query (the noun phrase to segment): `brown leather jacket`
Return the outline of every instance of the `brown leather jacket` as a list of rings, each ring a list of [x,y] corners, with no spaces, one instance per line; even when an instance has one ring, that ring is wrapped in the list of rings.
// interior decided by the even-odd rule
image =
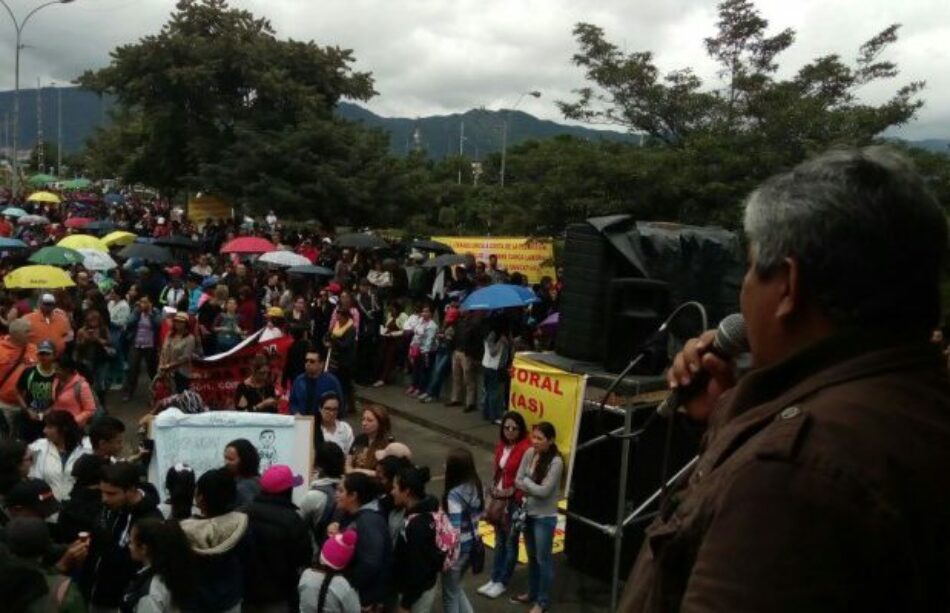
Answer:
[[[650,527],[618,609],[629,612],[880,612],[950,611],[950,380],[937,348],[926,344],[875,346],[866,339],[838,337],[802,352],[776,366],[749,373],[723,400],[705,439],[700,459],[675,489]]]

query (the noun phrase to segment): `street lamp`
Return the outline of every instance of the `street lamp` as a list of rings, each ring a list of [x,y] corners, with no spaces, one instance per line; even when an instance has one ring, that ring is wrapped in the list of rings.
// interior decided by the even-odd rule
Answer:
[[[12,181],[13,193],[17,195],[19,186],[19,168],[17,156],[19,125],[19,76],[20,52],[23,47],[21,40],[23,29],[31,17],[43,8],[58,4],[69,4],[76,0],[52,0],[34,8],[24,17],[22,21],[18,21],[14,13],[7,4],[5,0],[0,0],[0,2],[6,10],[14,24],[16,32],[15,45],[15,83],[13,129],[13,148],[12,163],[13,177]]]
[[[536,90],[521,93],[514,106],[506,111],[505,117],[503,123],[503,134],[502,151],[500,171],[500,185],[503,189],[505,184],[506,160],[507,139],[508,131],[508,125],[511,113],[518,107],[525,96],[530,96],[537,98],[541,98],[541,92]]]

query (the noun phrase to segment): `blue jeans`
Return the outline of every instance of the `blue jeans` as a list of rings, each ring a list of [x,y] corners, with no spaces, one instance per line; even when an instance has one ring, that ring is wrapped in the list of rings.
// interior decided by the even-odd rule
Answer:
[[[495,534],[495,545],[491,578],[491,582],[498,583],[507,586],[511,579],[518,560],[518,542],[521,534],[517,531],[506,532],[502,526],[494,526]],[[513,504],[508,504],[507,515],[510,524],[513,508]]]
[[[548,608],[550,601],[550,591],[554,576],[553,555],[553,541],[558,517],[537,517],[527,516],[525,527],[525,536],[526,546],[529,562],[529,599],[544,609]]]
[[[442,573],[442,601],[444,613],[474,613],[472,606],[461,584],[463,575],[468,566],[468,553],[460,554],[457,564],[450,570]]]
[[[412,387],[421,393],[425,391],[427,386],[435,357],[433,353],[423,353],[412,362]]]
[[[434,398],[438,398],[444,381],[446,377],[451,371],[451,352],[446,349],[440,349],[435,356],[434,365],[430,373],[428,385],[425,391],[427,395]]]
[[[502,380],[500,371],[495,369],[483,368],[484,384],[484,390],[483,417],[490,422],[501,418],[504,412],[503,407],[503,401],[501,397],[502,389]]]

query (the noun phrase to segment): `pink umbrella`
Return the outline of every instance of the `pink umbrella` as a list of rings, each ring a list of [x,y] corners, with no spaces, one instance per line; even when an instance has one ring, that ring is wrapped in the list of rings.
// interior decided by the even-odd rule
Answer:
[[[276,251],[276,246],[268,240],[260,237],[249,237],[248,236],[235,238],[224,245],[221,250],[221,253],[248,254],[261,254]]]
[[[67,228],[76,228],[74,229],[82,228],[95,220],[90,218],[80,217],[73,217],[66,220],[64,224]]]

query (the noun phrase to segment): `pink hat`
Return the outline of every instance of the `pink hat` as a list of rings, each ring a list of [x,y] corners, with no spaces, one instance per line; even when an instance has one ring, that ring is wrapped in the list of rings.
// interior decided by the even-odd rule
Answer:
[[[281,493],[303,484],[303,478],[299,475],[294,475],[290,468],[286,465],[274,465],[266,470],[260,479],[261,488],[265,493],[276,494]]]
[[[331,569],[339,571],[344,570],[350,562],[354,554],[355,545],[358,538],[356,531],[351,529],[337,534],[325,542],[320,553],[320,560],[322,564]]]

